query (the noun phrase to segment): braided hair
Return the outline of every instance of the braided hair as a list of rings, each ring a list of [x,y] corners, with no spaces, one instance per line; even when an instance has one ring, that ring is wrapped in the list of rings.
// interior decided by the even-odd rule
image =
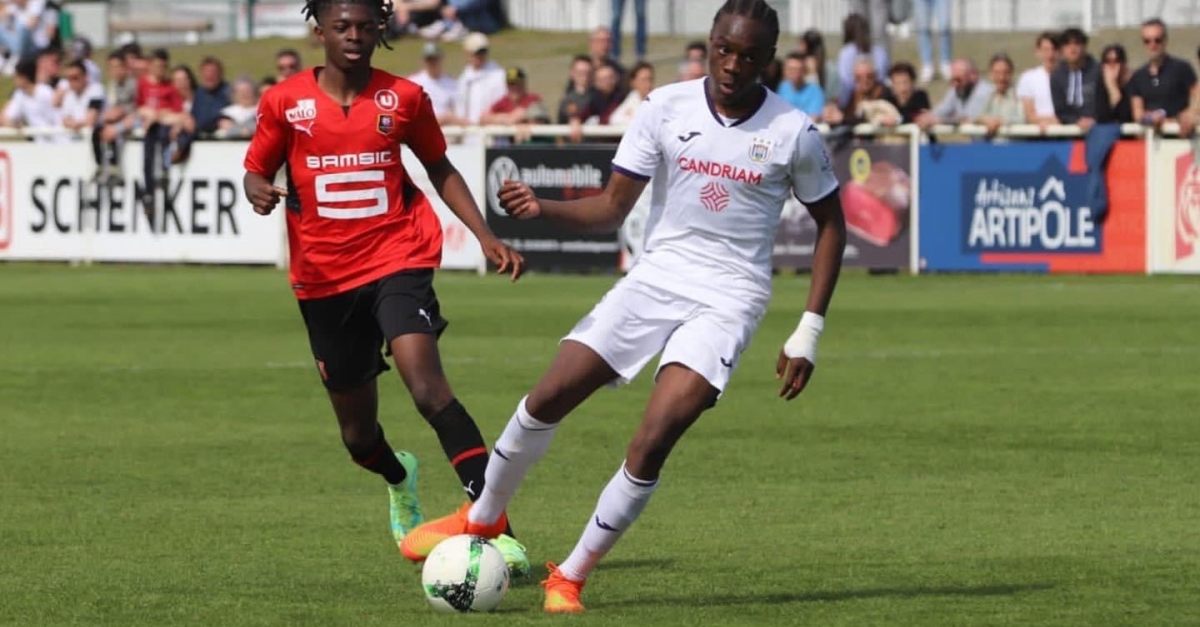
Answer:
[[[763,23],[768,31],[770,44],[773,48],[776,43],[780,32],[779,18],[775,9],[770,6],[765,0],[726,0],[714,18],[714,27],[723,15],[733,15],[746,17]]]
[[[393,16],[394,12],[392,0],[305,0],[302,12],[306,20],[310,19],[314,22],[318,22],[318,15],[329,6],[336,4],[356,4],[366,6],[377,11],[379,16],[379,24],[381,32],[385,31]],[[392,49],[385,36],[380,35],[379,45],[387,49]]]

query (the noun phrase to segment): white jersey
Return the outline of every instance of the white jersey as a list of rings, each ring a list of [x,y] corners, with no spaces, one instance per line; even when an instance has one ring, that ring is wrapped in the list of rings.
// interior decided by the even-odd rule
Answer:
[[[654,182],[643,251],[630,271],[630,277],[667,292],[685,295],[721,310],[761,317],[770,299],[772,258],[775,232],[789,193],[808,205],[837,191],[838,185],[824,141],[809,117],[769,90],[759,109],[741,120],[722,119],[707,96],[706,78],[656,88],[640,106],[621,142],[613,162],[615,172]]]
[[[443,74],[435,79],[425,69],[410,76],[409,80],[421,86],[429,96],[435,114],[439,119],[446,114],[454,112],[455,104],[455,96],[458,89],[457,81],[453,77]]]

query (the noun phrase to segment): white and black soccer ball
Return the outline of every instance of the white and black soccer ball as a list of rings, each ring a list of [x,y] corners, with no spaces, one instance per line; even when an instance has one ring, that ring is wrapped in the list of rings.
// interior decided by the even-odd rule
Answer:
[[[435,610],[443,612],[489,612],[496,608],[506,594],[509,584],[509,570],[500,551],[488,540],[480,536],[458,535],[444,540],[436,546],[426,559],[422,571],[422,584],[427,599]]]

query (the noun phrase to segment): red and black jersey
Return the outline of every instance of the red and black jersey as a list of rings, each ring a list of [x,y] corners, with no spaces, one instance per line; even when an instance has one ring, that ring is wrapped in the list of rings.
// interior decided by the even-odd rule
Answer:
[[[321,91],[316,79],[319,68],[295,75],[265,91],[259,105],[257,128],[245,158],[245,169],[273,180],[280,167],[287,165],[289,195],[286,199],[291,282],[298,299],[321,298],[346,291],[399,271],[440,266],[443,230],[432,206],[408,176],[401,160],[400,144],[408,145],[422,163],[433,163],[445,157],[447,146],[428,97],[417,84],[376,69],[366,89],[346,108]]]

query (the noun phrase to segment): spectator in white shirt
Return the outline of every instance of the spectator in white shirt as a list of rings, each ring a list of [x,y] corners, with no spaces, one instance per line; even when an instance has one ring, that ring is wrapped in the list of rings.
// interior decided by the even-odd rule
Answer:
[[[429,95],[434,112],[440,123],[448,123],[454,115],[455,95],[458,89],[457,81],[443,72],[443,53],[436,42],[426,42],[422,49],[423,69],[408,78],[420,86]]]
[[[62,126],[76,133],[94,127],[105,105],[105,93],[102,85],[89,80],[87,69],[82,61],[76,60],[67,65],[65,76],[67,85],[59,110]]]
[[[610,124],[624,126],[631,123],[638,108],[654,88],[655,83],[654,68],[651,64],[644,62],[638,62],[629,72],[629,79],[628,94],[625,99],[610,116]]]
[[[505,70],[488,58],[489,46],[488,38],[481,33],[472,33],[464,39],[464,46],[468,59],[467,64],[458,80],[458,87],[454,104],[455,112],[452,122],[464,125],[478,125],[482,115],[488,111],[492,105],[507,95],[507,83]]]
[[[232,103],[221,110],[218,122],[218,130],[216,134],[217,138],[248,138],[252,137],[256,128],[259,96],[257,85],[249,77],[242,77],[234,82],[231,95]]]
[[[15,69],[16,88],[11,99],[0,114],[0,126],[16,127],[26,129],[54,129],[60,127],[60,115],[54,104],[55,96],[54,90],[48,85],[36,82],[36,60],[27,59],[18,63]],[[65,141],[65,137],[61,135],[44,135],[34,138],[37,142],[50,143]]]
[[[1046,31],[1037,36],[1035,47],[1035,55],[1039,61],[1039,65],[1022,73],[1017,84],[1017,95],[1024,104],[1026,120],[1043,126],[1056,123],[1055,110],[1050,88],[1050,76],[1059,61],[1059,45],[1057,33]]]

